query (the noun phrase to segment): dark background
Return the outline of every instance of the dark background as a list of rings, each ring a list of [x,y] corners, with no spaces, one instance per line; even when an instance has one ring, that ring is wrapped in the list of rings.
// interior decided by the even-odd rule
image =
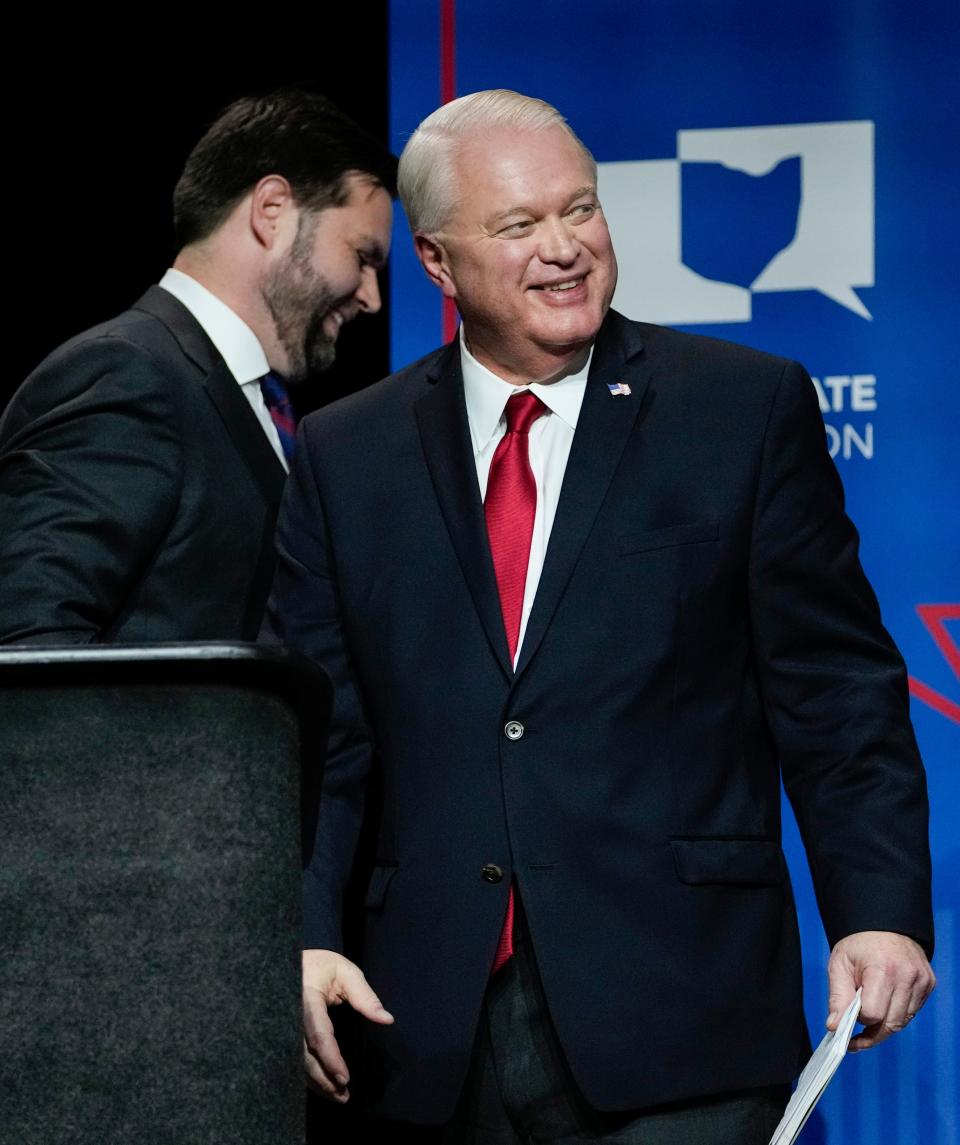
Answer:
[[[246,34],[203,33],[190,26],[149,30],[85,15],[82,23],[49,25],[47,16],[24,14],[22,40],[9,46],[21,78],[8,84],[7,282],[12,291],[6,334],[7,361],[0,387],[0,408],[36,364],[65,339],[126,309],[173,261],[171,195],[187,154],[220,110],[235,97],[288,84],[309,85],[329,96],[362,125],[386,141],[388,132],[387,3],[368,2],[351,6],[319,4],[297,13],[281,8],[251,16]],[[340,332],[337,363],[331,370],[294,393],[300,414],[375,381],[389,372],[386,277],[380,282],[385,306],[377,316],[361,316]],[[355,1139],[356,1126],[351,1113],[312,1099],[309,1140],[331,1145]]]
[[[46,17],[25,15],[23,40],[10,42],[11,65],[21,53],[18,82],[8,83],[7,150],[8,161],[7,236],[13,252],[5,274],[13,295],[6,335],[7,361],[0,389],[0,406],[46,354],[69,337],[126,309],[173,261],[170,196],[187,154],[222,107],[238,96],[287,84],[307,84],[329,96],[365,127],[387,140],[387,4],[366,2],[361,5],[315,5],[299,11],[282,7],[248,18],[246,34],[202,33],[191,27],[132,30],[117,19],[41,26]],[[377,380],[388,372],[388,326],[385,307],[377,316],[361,316],[342,330],[335,368],[294,395],[301,413]]]

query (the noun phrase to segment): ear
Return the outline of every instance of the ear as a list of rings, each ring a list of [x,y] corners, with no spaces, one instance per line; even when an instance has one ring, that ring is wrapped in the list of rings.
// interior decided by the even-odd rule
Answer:
[[[414,238],[415,252],[425,272],[432,282],[441,290],[445,297],[456,298],[456,287],[451,273],[445,248],[437,239],[421,233],[415,233]]]
[[[249,211],[250,227],[260,244],[267,249],[273,249],[278,242],[283,240],[288,230],[296,225],[297,208],[290,185],[286,179],[278,175],[269,175],[260,179],[251,193]]]

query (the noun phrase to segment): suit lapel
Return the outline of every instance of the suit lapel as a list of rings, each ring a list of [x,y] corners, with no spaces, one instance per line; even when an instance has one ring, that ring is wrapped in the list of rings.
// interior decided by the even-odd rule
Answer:
[[[642,350],[642,340],[635,327],[611,311],[599,334],[540,579],[523,642],[516,672],[518,677],[537,651],[575,567],[637,419],[651,377]],[[628,395],[612,396],[607,385],[626,381],[632,392]]]
[[[445,350],[428,370],[429,391],[415,403],[415,411],[423,450],[439,504],[465,579],[492,650],[507,678],[513,676],[488,540],[470,436],[460,368],[459,345],[455,342]]]
[[[197,367],[208,396],[216,408],[233,443],[263,494],[268,504],[275,505],[279,502],[285,478],[285,472],[249,403],[218,352],[194,317],[180,301],[162,288],[152,287],[135,305],[135,309],[146,311],[164,323],[176,339],[183,352]]]
[[[230,436],[268,502],[275,505],[281,497],[286,474],[261,425],[232,374],[222,363],[218,368],[207,374],[205,382],[208,395],[218,411]]]

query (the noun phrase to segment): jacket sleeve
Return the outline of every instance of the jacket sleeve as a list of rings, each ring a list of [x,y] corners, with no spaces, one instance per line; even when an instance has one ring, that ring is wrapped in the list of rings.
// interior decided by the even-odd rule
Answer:
[[[363,816],[367,782],[372,766],[374,749],[350,655],[340,609],[336,562],[312,452],[322,453],[322,446],[310,437],[313,419],[307,419],[300,431],[293,465],[281,507],[277,532],[278,567],[268,611],[268,631],[288,647],[300,652],[327,669],[334,686],[333,708],[313,852],[304,877],[304,947],[341,950],[343,893],[352,865]]]
[[[0,642],[87,643],[100,640],[122,613],[131,590],[145,573],[176,510],[181,482],[180,432],[168,381],[146,351],[123,339],[107,337],[70,345],[46,361],[18,391],[5,414],[0,433]]]
[[[802,834],[829,944],[848,934],[866,929],[907,933],[931,952],[933,940],[925,776],[910,722],[905,665],[881,622],[878,604],[858,559],[858,534],[846,515],[841,482],[827,451],[821,415],[810,378],[795,362],[786,365],[768,418],[758,485],[751,548],[750,583],[751,619],[766,713],[780,756],[784,783]]]

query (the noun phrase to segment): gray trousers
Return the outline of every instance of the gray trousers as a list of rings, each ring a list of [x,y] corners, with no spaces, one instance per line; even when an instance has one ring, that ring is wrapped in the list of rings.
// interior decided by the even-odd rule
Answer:
[[[565,1145],[580,1142],[606,1142],[612,1145],[767,1145],[781,1117],[791,1090],[785,1085],[745,1091],[613,1115],[595,1110],[582,1097],[564,1059],[548,1013],[522,911],[518,901],[513,957],[490,982],[466,1084],[453,1118],[442,1133],[442,1145]]]

